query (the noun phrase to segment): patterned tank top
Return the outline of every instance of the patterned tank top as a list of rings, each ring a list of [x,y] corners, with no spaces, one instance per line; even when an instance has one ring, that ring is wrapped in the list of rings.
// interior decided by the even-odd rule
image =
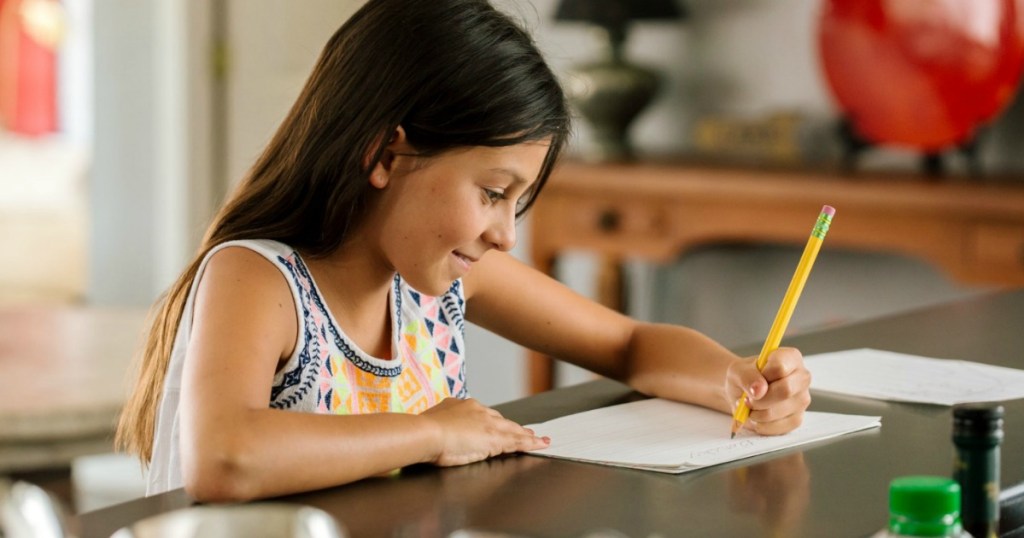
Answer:
[[[239,245],[261,254],[281,271],[289,285],[294,301],[299,331],[294,353],[274,376],[269,397],[269,407],[286,410],[321,413],[356,414],[383,412],[420,413],[449,396],[468,398],[463,360],[465,303],[461,281],[457,281],[440,297],[423,295],[407,285],[400,275],[395,276],[389,296],[392,317],[393,356],[385,359],[371,356],[360,349],[335,321],[305,263],[295,250],[281,243],[267,240],[244,240],[224,243],[211,250],[201,264],[187,300],[173,349],[158,414],[153,453],[148,475],[147,495],[151,495],[183,486],[178,449],[178,407],[183,364],[190,333],[196,289],[210,257],[222,248]]]
[[[273,261],[287,277],[296,303],[301,309],[299,320],[300,333],[298,351],[274,377],[270,395],[270,407],[341,414],[396,412],[419,413],[448,397],[467,398],[463,359],[465,302],[460,281],[456,281],[446,293],[439,297],[423,295],[410,287],[396,274],[390,293],[394,357],[385,360],[370,356],[356,346],[336,323],[300,256],[294,250],[283,256],[279,248]]]

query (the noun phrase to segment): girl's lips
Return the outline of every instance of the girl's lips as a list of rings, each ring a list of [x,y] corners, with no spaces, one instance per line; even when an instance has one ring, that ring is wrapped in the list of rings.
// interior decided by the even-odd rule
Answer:
[[[472,259],[457,252],[453,252],[454,257],[458,260],[459,264],[463,267],[463,269],[468,271],[475,260]]]

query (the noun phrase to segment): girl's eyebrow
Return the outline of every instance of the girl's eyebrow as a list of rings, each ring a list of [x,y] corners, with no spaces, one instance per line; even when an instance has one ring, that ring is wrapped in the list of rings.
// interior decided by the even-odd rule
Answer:
[[[499,173],[510,176],[514,183],[524,184],[529,183],[524,178],[515,171],[511,169],[500,167],[490,169],[490,171]]]

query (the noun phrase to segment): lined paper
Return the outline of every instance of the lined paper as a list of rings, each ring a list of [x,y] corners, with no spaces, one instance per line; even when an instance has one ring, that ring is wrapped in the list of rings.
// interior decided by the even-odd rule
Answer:
[[[1015,369],[967,361],[938,359],[874,349],[865,348],[814,355],[805,357],[805,365],[812,374],[811,389],[849,395],[894,401],[925,403],[951,406],[960,403],[999,401],[1024,398],[1024,370]]]
[[[743,429],[733,440],[729,434],[730,417],[719,412],[692,405],[655,398],[592,410],[528,426],[539,435],[551,437],[551,446],[529,454],[670,473],[682,473],[880,426],[880,417],[812,412],[807,412],[802,425],[788,434],[779,436],[761,436]]]

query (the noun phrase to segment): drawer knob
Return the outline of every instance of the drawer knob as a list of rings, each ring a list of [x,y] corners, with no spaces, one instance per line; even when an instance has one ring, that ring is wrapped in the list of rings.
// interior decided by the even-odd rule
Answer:
[[[597,225],[602,231],[609,232],[615,231],[619,228],[621,219],[619,213],[613,210],[603,210],[599,216]]]

